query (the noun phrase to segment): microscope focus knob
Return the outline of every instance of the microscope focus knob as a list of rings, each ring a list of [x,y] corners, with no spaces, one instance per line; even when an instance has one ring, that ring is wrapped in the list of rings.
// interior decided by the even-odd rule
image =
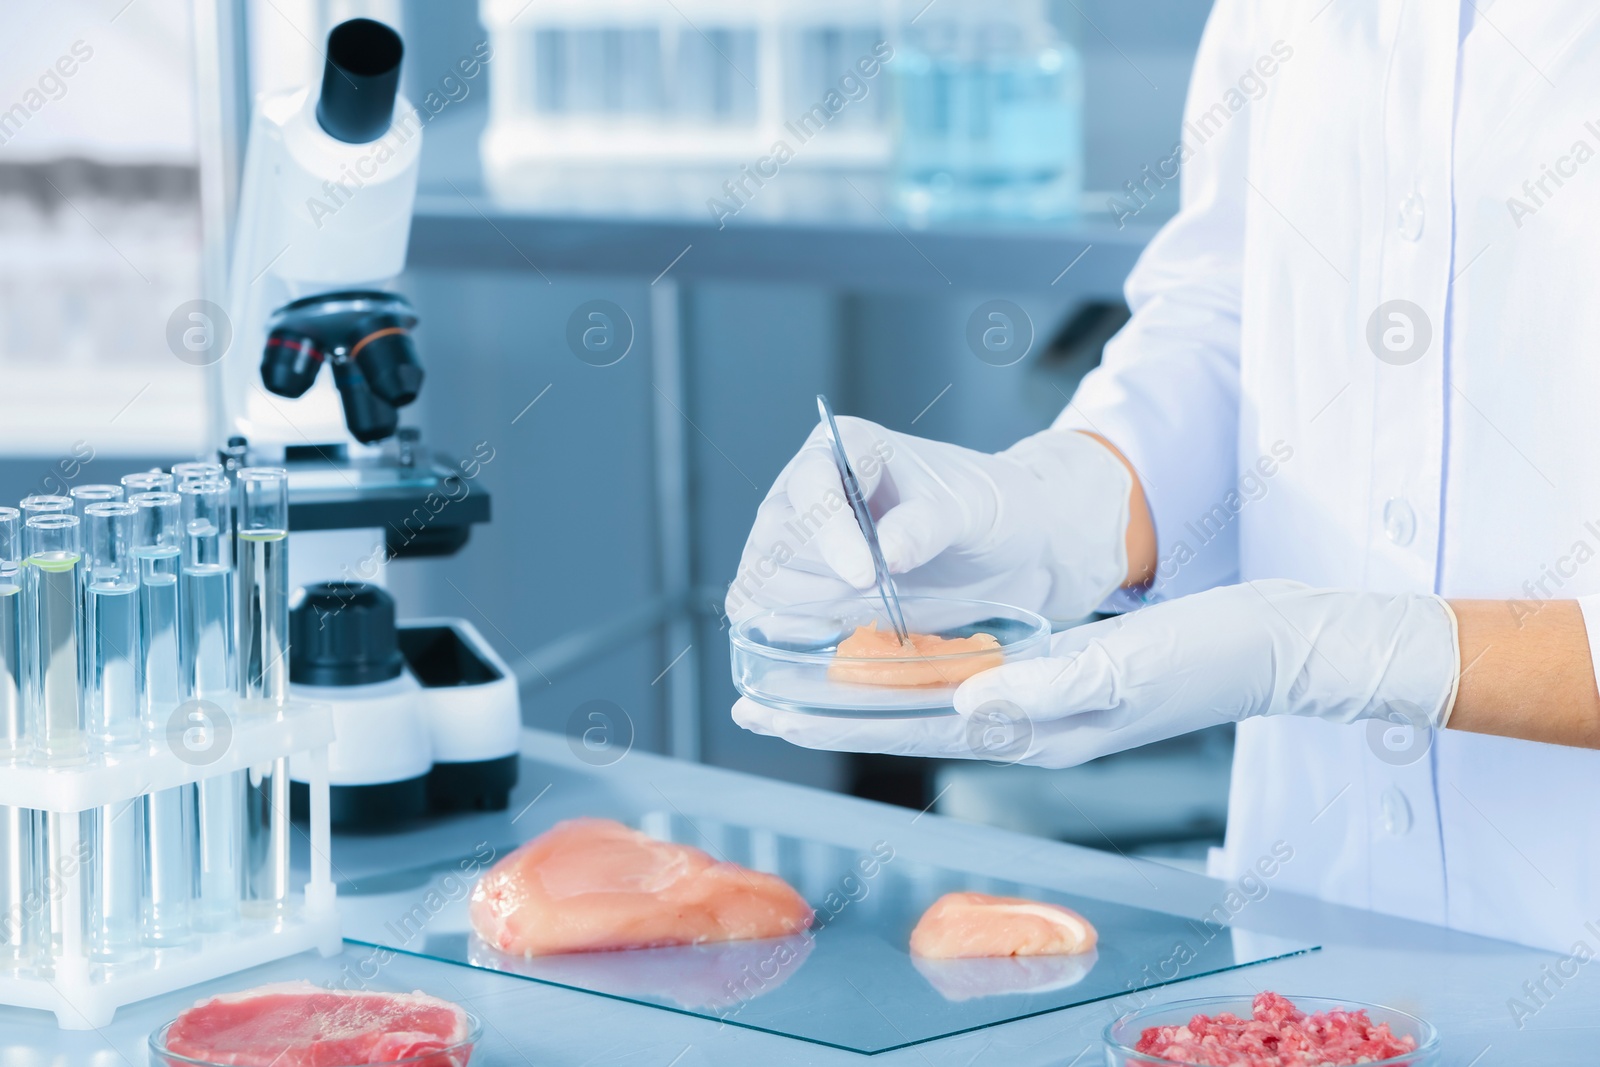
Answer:
[[[313,584],[298,592],[290,614],[290,678],[294,684],[329,687],[361,686],[392,680],[400,675],[405,664],[398,646],[394,601],[385,590],[368,583],[337,581]]]

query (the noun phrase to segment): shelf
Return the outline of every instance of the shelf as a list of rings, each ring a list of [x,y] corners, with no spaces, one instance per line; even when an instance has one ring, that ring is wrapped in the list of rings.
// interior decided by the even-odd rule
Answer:
[[[1107,209],[1108,191],[1085,193],[1076,221],[1047,223],[971,222],[915,226],[892,208],[887,177],[881,170],[847,170],[794,163],[734,202],[726,186],[742,176],[726,167],[683,168],[664,173],[593,168],[546,175],[511,188],[487,179],[481,169],[479,142],[486,116],[465,107],[428,125],[407,265],[414,269],[521,271],[537,278],[567,274],[627,277],[650,282],[662,276],[686,283],[733,281],[803,284],[861,293],[1025,295],[1059,293],[1064,300],[1120,299],[1124,280],[1148,242],[1168,218],[1163,201],[1118,225]],[[720,217],[707,202],[714,198],[738,211]]]
[[[1120,229],[1103,209],[1104,195],[1086,197],[1086,205],[1101,204],[1071,223],[911,226],[881,209],[881,182],[811,176],[810,194],[750,201],[748,210],[721,221],[686,189],[644,204],[638,195],[610,195],[592,188],[566,202],[501,199],[474,186],[452,183],[419,193],[411,235],[409,266],[415,268],[523,271],[548,278],[560,274],[597,274],[685,282],[732,281],[813,284],[846,291],[1004,294],[1057,293],[1075,299],[1120,299],[1123,281],[1163,219],[1133,219]],[[708,179],[687,188],[716,190]]]

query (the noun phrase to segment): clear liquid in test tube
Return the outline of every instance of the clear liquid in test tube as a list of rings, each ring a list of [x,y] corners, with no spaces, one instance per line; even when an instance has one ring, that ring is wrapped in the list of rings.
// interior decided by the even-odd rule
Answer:
[[[98,484],[87,484],[70,488],[67,493],[72,502],[73,512],[80,520],[80,537],[87,537],[87,523],[85,519],[85,509],[92,504],[108,502],[120,502],[123,498],[123,490],[120,485]],[[86,580],[80,588],[80,596],[83,600],[80,610],[84,623],[84,633],[79,642],[79,672],[86,685],[90,674],[90,661],[91,643],[89,635],[93,625],[89,600],[88,585]]]
[[[33,711],[27,705],[32,669],[37,659],[35,642],[37,634],[33,627],[28,609],[24,608],[21,613],[20,639],[21,669],[20,678],[23,708],[24,730],[31,729]],[[19,505],[22,525],[22,557],[26,556],[28,535],[26,531],[27,520],[38,515],[72,513],[73,505],[69,497],[47,494],[35,494],[24,498]],[[33,754],[33,737],[28,733],[27,757],[31,759]],[[22,602],[26,604],[27,596],[21,596]]]
[[[37,813],[27,808],[0,806],[0,969],[13,970],[31,965],[41,942],[37,904],[39,898],[34,829]],[[0,766],[25,761],[29,755],[24,710],[21,572],[22,544],[22,512],[0,506]]]
[[[135,494],[129,501],[137,510],[134,520],[134,553],[139,563],[140,635],[139,672],[140,715],[147,735],[165,739],[169,725],[179,713],[183,697],[179,653],[180,496],[174,492],[157,490]],[[141,900],[143,941],[153,947],[168,947],[187,943],[192,937],[192,912],[198,893],[199,852],[197,786],[189,784],[145,795],[142,801],[144,856]],[[160,475],[170,487],[171,476]]]
[[[23,650],[21,557],[22,513],[14,508],[0,507],[0,765],[15,762],[29,755],[23,708],[24,677],[22,664]]]
[[[278,468],[243,468],[237,472],[238,528],[239,711],[245,715],[271,716],[279,714],[288,694],[288,472]],[[287,904],[289,893],[289,777],[286,757],[249,768],[245,790],[243,884],[243,910],[252,917],[274,916]]]
[[[26,520],[24,531],[23,592],[24,628],[31,633],[25,704],[29,720],[25,725],[36,761],[48,765],[64,765],[83,762],[88,750],[78,684],[79,617],[81,590],[80,522],[76,516],[62,512],[37,515]]]
[[[133,551],[133,523],[137,508],[128,503],[93,503],[84,508],[86,633],[86,708],[90,746],[97,751],[117,751],[135,748],[140,741],[141,725],[137,674],[139,629],[139,563]]]
[[[232,485],[220,478],[179,482],[181,521],[179,589],[179,651],[184,700],[181,711],[186,729],[180,731],[210,763],[220,755],[207,747],[227,743],[230,732],[225,706],[231,704],[236,686],[233,597]],[[213,931],[229,929],[238,917],[244,773],[208,777],[199,784],[198,827],[200,841],[199,896],[193,917],[198,930]]]
[[[141,727],[137,670],[139,630],[138,561],[133,552],[133,524],[137,508],[122,502],[97,502],[83,506],[85,605],[86,709],[90,747],[97,752],[127,751],[138,745]],[[139,956],[141,939],[142,840],[140,830],[141,800],[129,799],[83,812],[82,836],[86,847],[86,945],[90,960],[107,964],[122,963]]]

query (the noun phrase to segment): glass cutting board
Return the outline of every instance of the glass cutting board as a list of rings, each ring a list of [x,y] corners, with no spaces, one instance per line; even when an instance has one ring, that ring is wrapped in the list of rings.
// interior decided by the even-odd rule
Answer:
[[[1123,997],[1129,1010],[1148,1002],[1139,991],[1311,950],[1311,946],[1154,911],[924,864],[898,857],[888,842],[862,852],[760,830],[657,811],[633,822],[655,838],[692,844],[721,859],[780,875],[798,890],[818,913],[811,934],[775,940],[524,959],[502,954],[472,935],[467,918],[470,858],[438,865],[425,878],[396,877],[408,887],[401,893],[383,894],[382,882],[363,877],[362,906],[343,908],[347,940],[679,1012],[865,1054],[878,1053],[1086,1003]],[[944,961],[914,960],[907,951],[908,935],[925,909],[945,892],[967,890],[1060,903],[1086,916],[1100,932],[1097,952],[1088,956]]]

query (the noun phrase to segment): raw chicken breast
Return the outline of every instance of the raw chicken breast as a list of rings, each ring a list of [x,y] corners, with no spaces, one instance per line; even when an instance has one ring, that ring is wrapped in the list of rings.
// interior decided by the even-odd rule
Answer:
[[[419,992],[405,994],[327,989],[299,980],[209,998],[180,1014],[166,1032],[164,1052],[190,1058],[183,1061],[161,1057],[168,1064],[199,1061],[243,1067],[320,1067],[327,1064],[358,1065],[416,1057],[417,1067],[464,1067],[471,1055],[471,1046],[460,1047],[470,1034],[466,1013],[457,1005]]]
[[[584,818],[560,823],[495,864],[475,885],[469,906],[470,922],[480,938],[493,948],[516,955],[530,956],[784,937],[810,928],[814,914],[799,894],[777,876],[714,860],[701,850],[681,844],[664,843],[612,820]]]
[[[1058,905],[972,892],[952,892],[940,898],[926,911],[911,934],[910,949],[912,956],[935,959],[1025,956],[1071,955],[1092,951],[1098,938],[1094,927],[1080,914]]]
[[[990,634],[979,633],[963,638],[949,638],[925,634],[910,634],[911,648],[907,649],[892,630],[879,630],[875,622],[858,628],[836,646],[836,659],[829,667],[828,676],[833,681],[857,684],[898,687],[955,686],[976,674],[1002,664],[1004,660],[998,640]],[[959,659],[943,658],[972,653]]]

